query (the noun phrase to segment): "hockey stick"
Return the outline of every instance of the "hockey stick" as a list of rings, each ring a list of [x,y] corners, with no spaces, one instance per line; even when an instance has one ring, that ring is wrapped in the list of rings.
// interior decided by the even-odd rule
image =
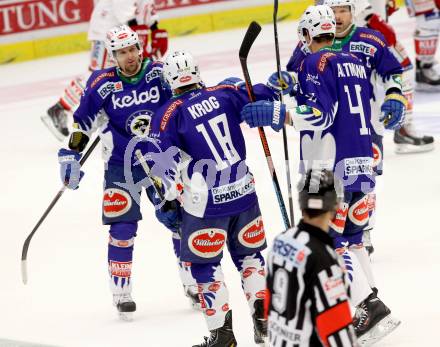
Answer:
[[[290,168],[290,164],[287,137],[286,127],[284,125],[282,132],[283,138],[283,143],[284,155],[286,170],[286,174],[288,194],[289,209],[290,215],[290,220],[293,226],[295,223],[293,205],[292,190]],[[281,71],[281,67],[279,47],[278,32],[277,27],[278,5],[278,0],[274,0],[274,7],[273,18],[274,32],[275,46],[277,69],[279,84],[283,87],[284,82],[282,78]],[[283,94],[281,91],[280,96],[280,102],[283,103]]]
[[[249,52],[255,40],[261,31],[261,27],[257,22],[253,21],[249,26],[240,48],[239,57],[248,93],[251,103],[256,100],[251,81],[247,64],[247,60]],[[290,223],[280,188],[275,169],[273,163],[267,139],[263,127],[258,127],[259,134],[271,176],[278,202],[286,229],[290,228]]]
[[[162,192],[161,188],[157,185],[156,181],[152,175],[151,170],[147,162],[142,153],[138,148],[135,152],[135,154],[144,171],[149,179],[156,193],[161,201],[160,208],[162,208],[164,212],[177,209],[176,201],[170,201],[166,200],[164,195]]]
[[[64,184],[63,186],[58,192],[52,201],[30,233],[24,242],[22,250],[21,263],[21,268],[22,280],[24,284],[27,284],[28,279],[27,272],[27,255],[31,240],[38,229],[43,222],[61,197],[67,188]],[[82,166],[91,154],[99,142],[101,137],[98,136],[90,146],[80,161],[80,165]]]
[[[135,152],[135,154],[138,160],[146,174],[154,188],[154,189],[160,200],[164,201],[166,199],[165,198],[161,190],[156,184],[154,179],[151,174],[151,170],[146,161],[142,153],[138,148]]]

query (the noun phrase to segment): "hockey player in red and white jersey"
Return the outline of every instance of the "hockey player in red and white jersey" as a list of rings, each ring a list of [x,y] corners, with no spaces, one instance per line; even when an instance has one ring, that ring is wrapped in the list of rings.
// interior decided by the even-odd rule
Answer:
[[[52,106],[48,109],[46,115],[41,117],[43,122],[55,136],[60,141],[64,140],[69,134],[67,123],[68,115],[73,113],[77,107],[85,86],[85,82],[90,74],[94,71],[110,67],[115,65],[105,46],[106,33],[112,28],[118,25],[127,24],[137,33],[142,44],[144,57],[149,57],[153,59],[157,59],[161,57],[166,53],[168,46],[168,35],[166,30],[158,28],[158,24],[159,18],[154,5],[154,0],[99,0],[96,4],[91,17],[88,34],[88,39],[91,43],[91,51],[89,69],[88,73],[74,78],[65,89],[60,99]]]
[[[394,55],[401,64],[403,69],[402,80],[402,91],[408,102],[408,107],[406,111],[404,126],[394,132],[395,152],[399,154],[423,152],[434,150],[434,138],[431,136],[422,136],[416,133],[413,123],[413,111],[414,93],[413,66],[406,51],[401,43],[397,39],[395,31],[384,19],[389,16],[397,10],[395,0],[355,0],[355,7],[356,11],[355,20],[357,26],[364,26],[376,30],[382,33],[386,39],[390,49]],[[425,28],[427,23],[430,25],[435,22],[437,26],[437,37],[440,30],[440,19],[438,16],[436,21],[430,22],[425,20],[418,16],[417,18],[418,28],[415,35],[416,49],[416,80],[418,85],[420,85],[421,77],[426,75],[435,76],[435,73],[427,71],[429,61],[429,69],[432,69],[437,41],[436,37],[433,52],[429,53],[427,49],[420,49],[420,47],[431,47],[428,43]],[[440,92],[440,75],[437,74],[438,82]],[[425,66],[425,73],[421,67]],[[425,79],[423,83],[430,83]],[[434,4],[434,0],[429,0]],[[427,1],[422,0],[424,4]]]
[[[432,92],[440,92],[440,65],[435,59],[435,55],[437,48],[440,29],[440,0],[405,0],[407,9],[410,17],[415,17],[416,21],[416,29],[414,33],[414,40],[416,55],[416,89],[421,91]]]

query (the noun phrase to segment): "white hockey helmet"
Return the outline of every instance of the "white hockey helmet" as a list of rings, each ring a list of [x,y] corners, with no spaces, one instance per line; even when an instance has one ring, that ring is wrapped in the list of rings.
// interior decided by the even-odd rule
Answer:
[[[136,45],[139,50],[141,56],[142,52],[138,34],[134,31],[127,25],[121,25],[112,28],[107,32],[106,39],[106,48],[113,56],[115,51],[124,48],[134,45]]]
[[[176,51],[167,55],[167,56],[164,62],[164,66],[163,70],[164,76],[167,82],[170,86],[172,90],[185,86],[193,84],[196,84],[201,82],[200,74],[198,64],[190,53],[186,51]]]
[[[305,21],[304,15],[299,19],[298,26],[298,37],[299,41],[303,44],[303,47],[307,47],[307,42],[303,34],[303,29],[305,29],[306,19]],[[309,51],[308,51],[309,53],[311,52]]]
[[[355,12],[355,0],[324,0],[323,4],[329,6],[330,8],[337,7],[349,6],[351,12],[354,16]]]
[[[309,6],[305,11],[300,20],[298,29],[299,33],[299,38],[302,42],[306,42],[304,35],[304,31],[307,31],[311,39],[320,35],[325,34],[331,34],[335,35],[336,27],[335,17],[333,11],[329,6],[325,5],[319,5],[315,6]]]

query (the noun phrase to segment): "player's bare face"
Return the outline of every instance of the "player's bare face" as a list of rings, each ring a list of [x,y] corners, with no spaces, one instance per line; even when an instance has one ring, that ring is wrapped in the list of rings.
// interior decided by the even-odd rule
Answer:
[[[141,62],[139,56],[139,49],[134,45],[129,47],[120,49],[116,51],[116,59],[118,63],[119,68],[120,68],[124,75],[131,76],[135,74],[139,71]]]
[[[336,25],[336,35],[341,34],[345,35],[348,30],[348,29],[352,24],[352,15],[351,10],[349,6],[340,6],[336,7],[332,7],[332,9],[335,15]]]

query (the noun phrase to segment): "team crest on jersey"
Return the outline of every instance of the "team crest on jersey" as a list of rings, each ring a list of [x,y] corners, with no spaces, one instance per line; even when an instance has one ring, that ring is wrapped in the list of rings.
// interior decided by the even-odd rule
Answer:
[[[370,44],[363,42],[350,42],[350,49],[349,47],[350,52],[356,52],[364,54],[370,56],[374,56],[377,51],[377,48]]]
[[[142,138],[149,136],[150,128],[153,112],[146,110],[142,110],[134,113],[127,119],[126,126],[126,131],[133,136],[137,137]]]
[[[197,230],[190,235],[188,239],[188,245],[191,251],[196,255],[203,258],[213,258],[217,256],[221,253],[226,242],[227,234],[224,229],[212,228]]]
[[[238,239],[241,244],[246,247],[251,248],[258,248],[264,245],[265,241],[266,241],[264,228],[263,221],[261,215],[249,223],[241,229],[238,235]]]

